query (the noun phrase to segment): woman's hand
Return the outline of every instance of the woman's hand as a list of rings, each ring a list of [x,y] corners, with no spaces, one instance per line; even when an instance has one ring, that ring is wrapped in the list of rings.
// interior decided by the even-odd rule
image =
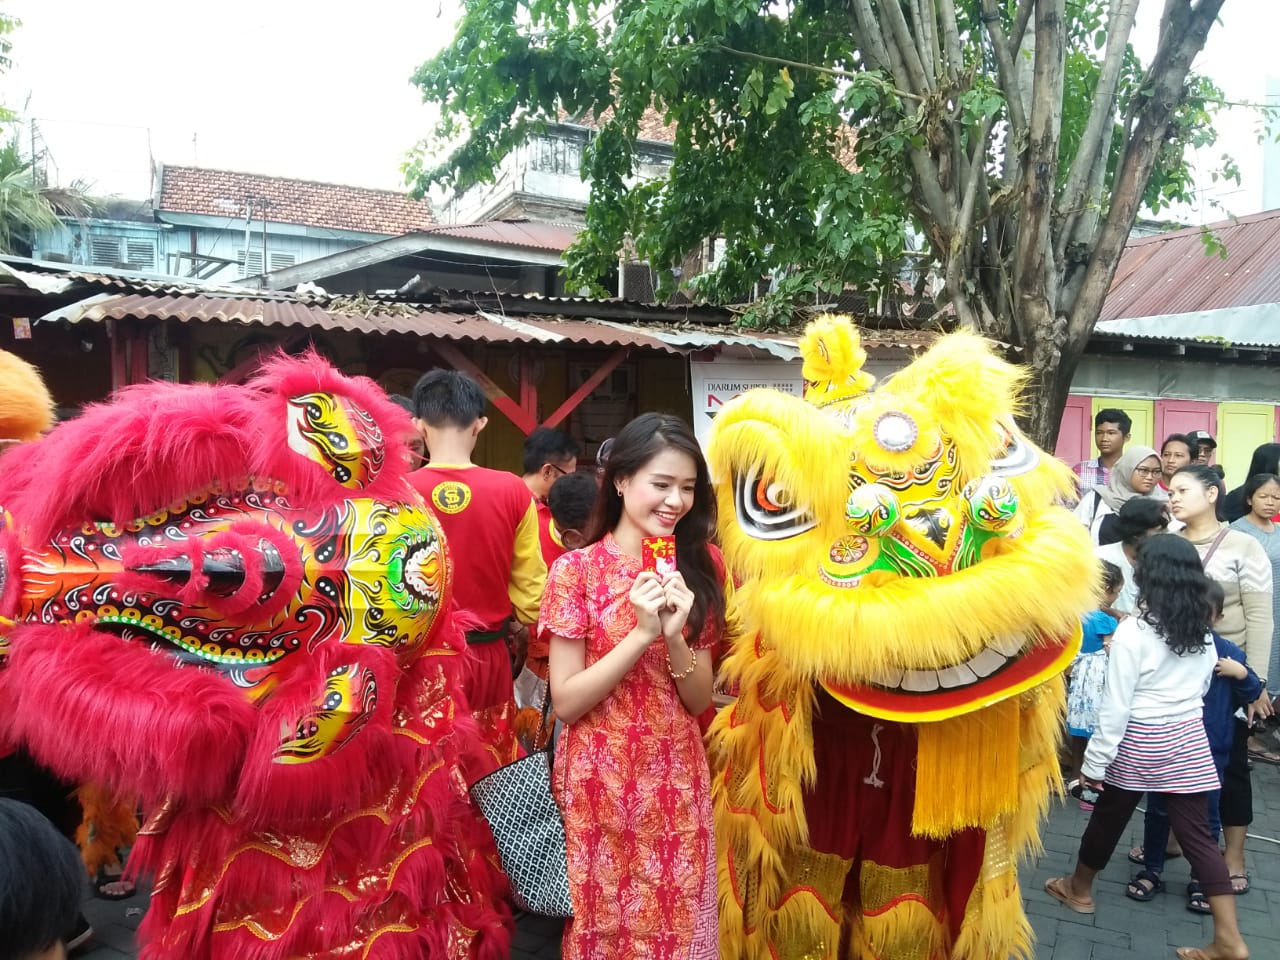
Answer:
[[[1255,720],[1265,720],[1275,714],[1274,706],[1267,692],[1264,688],[1259,698],[1249,705],[1246,712],[1248,722],[1251,728]]]
[[[664,608],[659,612],[662,634],[669,642],[681,637],[693,604],[694,596],[686,584],[681,573],[675,571],[664,576],[661,583],[664,596]]]
[[[1082,785],[1101,794],[1105,789],[1105,781],[1092,779],[1082,774],[1081,779]]]
[[[662,582],[656,572],[644,571],[637,576],[629,595],[637,620],[637,628],[650,643],[665,633],[661,615],[668,603]]]

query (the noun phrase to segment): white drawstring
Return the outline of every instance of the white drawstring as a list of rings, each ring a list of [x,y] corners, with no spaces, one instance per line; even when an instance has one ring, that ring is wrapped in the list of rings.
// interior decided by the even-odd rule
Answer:
[[[884,786],[884,782],[878,776],[878,771],[881,761],[882,754],[878,738],[879,732],[884,729],[883,725],[878,723],[873,725],[871,736],[875,747],[872,770],[869,776],[865,777],[863,782],[876,788],[880,788]]]

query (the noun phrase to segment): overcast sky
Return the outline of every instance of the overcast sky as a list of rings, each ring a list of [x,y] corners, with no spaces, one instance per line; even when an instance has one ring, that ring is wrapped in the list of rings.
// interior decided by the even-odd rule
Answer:
[[[200,5],[154,0],[7,0],[4,5],[24,22],[13,36],[15,68],[3,81],[2,101],[35,119],[64,184],[79,176],[95,182],[97,192],[142,197],[149,189],[149,159],[390,188],[402,188],[400,164],[413,143],[429,131],[432,115],[408,80],[416,67],[451,38],[457,0],[367,0],[342,4],[328,0],[226,0]],[[1226,0],[1222,18],[1196,68],[1213,76],[1231,98],[1262,100],[1280,22],[1279,0]],[[1257,118],[1237,109],[1219,122],[1225,141],[1246,175],[1245,187],[1220,195],[1233,213],[1244,214],[1261,208],[1263,151],[1255,142]],[[1144,0],[1140,9],[1147,25],[1137,38],[1140,52],[1147,56],[1161,0]],[[1188,218],[1210,221],[1222,218],[1220,211],[1206,205]],[[1220,146],[1200,159],[1206,167],[1223,151]]]

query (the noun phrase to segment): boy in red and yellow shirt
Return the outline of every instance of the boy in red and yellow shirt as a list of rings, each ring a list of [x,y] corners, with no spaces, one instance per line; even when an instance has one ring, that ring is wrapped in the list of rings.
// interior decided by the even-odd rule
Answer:
[[[479,434],[486,424],[484,394],[476,382],[460,372],[440,369],[427,372],[414,387],[415,423],[424,436],[430,463],[408,478],[435,512],[446,535],[454,566],[453,592],[460,614],[470,622],[466,637],[474,658],[473,671],[465,692],[491,752],[500,764],[517,758],[513,724],[515,709],[510,658],[504,639],[506,622],[512,615],[525,626],[537,620],[547,569],[541,553],[537,515],[532,495],[518,476],[474,465],[470,459]]]

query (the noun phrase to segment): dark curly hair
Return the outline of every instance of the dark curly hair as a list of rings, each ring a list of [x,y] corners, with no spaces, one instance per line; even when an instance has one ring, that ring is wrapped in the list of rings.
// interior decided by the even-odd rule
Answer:
[[[1156,629],[1174,654],[1184,656],[1201,651],[1207,643],[1213,617],[1208,591],[1211,580],[1204,574],[1199,554],[1190,542],[1174,534],[1158,534],[1145,539],[1137,549],[1134,577],[1139,593],[1139,604],[1142,609],[1141,619]]]
[[[679,417],[647,412],[630,421],[615,438],[605,463],[599,491],[588,525],[587,543],[595,543],[618,526],[622,511],[622,502],[615,489],[615,481],[634,476],[652,459],[666,449],[673,449],[688,455],[697,467],[693,506],[675,527],[677,567],[695,598],[687,622],[690,639],[696,639],[708,620],[722,628],[724,624],[724,600],[723,583],[708,548],[709,535],[715,524],[716,504],[705,459],[691,428]]]

